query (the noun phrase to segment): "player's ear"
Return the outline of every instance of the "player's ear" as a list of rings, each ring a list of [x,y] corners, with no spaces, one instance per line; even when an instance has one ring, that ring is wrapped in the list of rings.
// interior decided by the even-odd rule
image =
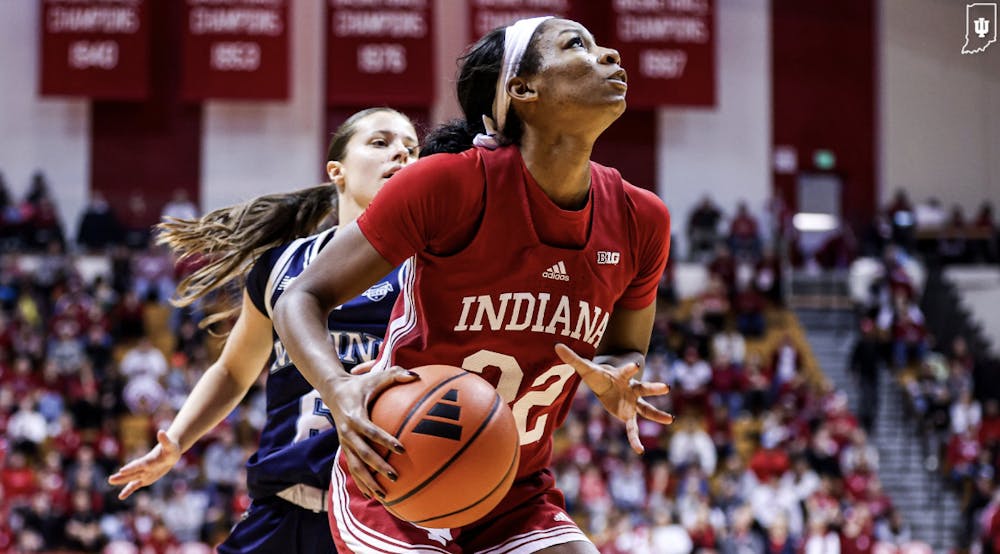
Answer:
[[[535,87],[529,80],[522,77],[513,77],[507,84],[507,92],[511,98],[523,102],[532,102],[536,101],[538,96]]]
[[[326,167],[327,174],[330,180],[337,188],[338,192],[343,192],[345,185],[345,169],[342,163],[338,161],[328,161]]]

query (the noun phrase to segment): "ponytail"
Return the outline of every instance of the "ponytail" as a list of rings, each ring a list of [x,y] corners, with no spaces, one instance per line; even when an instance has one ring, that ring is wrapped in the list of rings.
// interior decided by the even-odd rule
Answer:
[[[442,152],[457,153],[472,147],[475,135],[486,132],[481,118],[485,115],[493,118],[493,105],[504,56],[505,26],[491,31],[470,47],[466,53],[459,59],[460,67],[456,85],[457,98],[465,118],[450,121],[437,127],[429,133],[422,148],[421,154]],[[512,106],[507,113],[504,128],[499,130],[509,143],[519,144],[523,133],[523,124]],[[540,70],[541,56],[533,44],[529,44],[519,66],[518,75],[536,74]]]
[[[458,153],[468,149],[472,145],[475,135],[483,131],[481,123],[478,129],[472,129],[464,119],[453,119],[437,127],[428,133],[421,148],[420,153],[421,158],[438,153]]]
[[[287,193],[266,195],[238,205],[215,210],[196,220],[169,218],[157,225],[157,243],[168,245],[181,260],[203,255],[208,262],[179,283],[175,298],[171,301],[175,306],[184,307],[215,293],[222,293],[221,305],[198,324],[203,328],[236,315],[240,311],[241,299],[240,292],[247,272],[259,256],[268,249],[314,232],[319,225],[336,207],[335,192],[330,183]]]

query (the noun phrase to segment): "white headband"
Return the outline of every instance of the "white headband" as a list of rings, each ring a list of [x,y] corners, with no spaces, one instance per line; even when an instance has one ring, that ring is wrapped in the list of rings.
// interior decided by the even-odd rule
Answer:
[[[484,114],[483,119],[486,134],[478,134],[473,141],[475,145],[493,149],[497,148],[505,139],[502,134],[511,100],[507,90],[507,82],[516,75],[531,38],[538,26],[553,16],[544,16],[519,20],[505,29],[504,52],[500,74],[497,81],[496,90],[492,111],[492,118]]]

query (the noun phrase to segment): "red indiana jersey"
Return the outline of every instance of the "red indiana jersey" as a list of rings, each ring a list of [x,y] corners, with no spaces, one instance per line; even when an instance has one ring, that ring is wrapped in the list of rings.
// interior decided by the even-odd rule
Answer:
[[[449,364],[475,372],[495,386],[514,414],[522,444],[518,480],[546,468],[550,464],[552,431],[563,422],[580,379],[572,367],[559,361],[553,346],[561,341],[585,359],[594,357],[615,306],[633,309],[647,307],[655,297],[656,284],[665,264],[669,242],[669,215],[659,198],[624,182],[617,171],[591,163],[590,229],[581,248],[556,247],[542,242],[532,219],[530,177],[515,146],[493,150],[476,149],[459,155],[471,165],[482,168],[478,181],[486,180],[478,205],[481,219],[470,241],[453,253],[438,256],[405,235],[394,240],[379,227],[380,221],[398,231],[398,223],[387,221],[387,212],[394,213],[395,220],[414,216],[412,207],[390,207],[396,199],[392,190],[406,188],[408,180],[442,175],[423,171],[402,171],[388,183],[359,222],[359,227],[376,249],[391,262],[416,250],[414,269],[397,300],[376,371],[395,365],[410,368],[430,364]],[[651,257],[651,244],[659,246]],[[634,283],[644,283],[638,293]],[[450,162],[466,163],[451,157]]]

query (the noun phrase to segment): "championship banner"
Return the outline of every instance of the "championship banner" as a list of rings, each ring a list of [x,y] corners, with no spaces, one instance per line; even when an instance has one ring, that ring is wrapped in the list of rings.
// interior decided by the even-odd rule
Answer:
[[[330,106],[365,106],[382,104],[397,107],[429,106],[433,101],[434,91],[433,33],[432,0],[327,0],[327,101]]]
[[[714,0],[610,0],[609,24],[610,40],[607,45],[618,49],[621,54],[623,67],[628,71],[628,103],[630,107],[653,107],[667,105],[698,106],[714,106],[716,102],[715,69],[715,43]]]
[[[579,20],[573,6],[583,4],[579,0],[572,2],[568,0],[469,0],[469,42],[474,42],[495,28],[508,25],[517,20],[549,15],[559,17]]]
[[[40,28],[40,94],[45,95],[59,95],[80,96],[110,100],[142,100],[149,93],[149,41],[150,33],[149,8],[147,0],[42,0]]]
[[[199,100],[211,98],[266,100],[283,100],[289,97],[289,0],[184,0],[182,31],[183,53],[181,96],[187,100]]]

